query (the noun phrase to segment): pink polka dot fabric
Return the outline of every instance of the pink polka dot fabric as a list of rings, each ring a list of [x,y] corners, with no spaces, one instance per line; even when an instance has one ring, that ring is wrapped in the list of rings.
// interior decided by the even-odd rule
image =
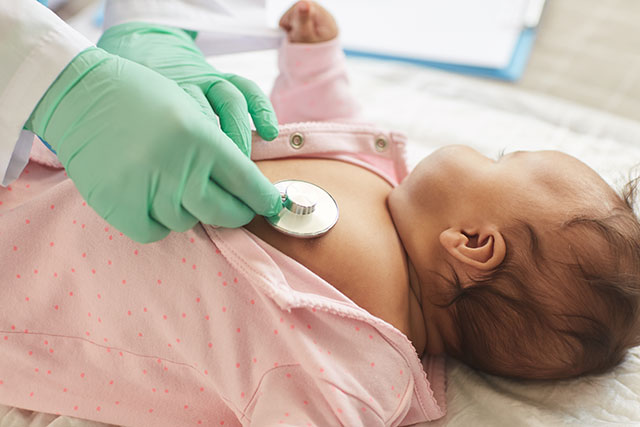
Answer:
[[[185,233],[173,233],[160,242],[144,245],[135,243],[107,224],[84,201],[48,152],[39,152],[11,188],[0,188],[0,302],[0,404],[128,426],[341,425],[407,425],[444,416],[444,362],[440,357],[419,360],[408,338],[392,326],[369,314],[313,273],[243,229],[227,230],[200,225]],[[403,136],[360,125],[308,123],[284,126],[275,143],[254,139],[254,159],[305,156],[340,158],[368,168],[391,180],[405,176]],[[305,133],[303,152],[287,144],[292,132]],[[391,149],[378,153],[374,144],[381,134],[391,142]]]

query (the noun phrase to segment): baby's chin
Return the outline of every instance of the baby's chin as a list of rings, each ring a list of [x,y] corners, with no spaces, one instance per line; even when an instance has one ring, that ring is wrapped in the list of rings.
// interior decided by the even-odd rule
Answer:
[[[403,204],[403,192],[399,185],[393,188],[389,193],[386,200],[387,206],[393,222],[397,230],[399,224],[398,221],[401,218],[403,210],[402,208]]]
[[[398,185],[391,189],[391,190],[387,196],[386,202],[389,209],[390,210],[392,209],[391,205],[396,203],[397,196],[398,192],[398,189],[400,185]]]

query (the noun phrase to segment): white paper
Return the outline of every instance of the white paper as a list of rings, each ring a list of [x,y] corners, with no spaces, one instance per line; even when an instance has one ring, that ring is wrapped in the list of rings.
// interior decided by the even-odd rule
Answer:
[[[508,66],[521,33],[524,27],[528,3],[534,0],[325,0],[319,0],[321,4],[334,15],[340,28],[342,41],[346,49],[432,61],[492,68],[504,68]],[[276,26],[281,15],[295,2],[290,0],[267,0],[267,12],[269,24]]]

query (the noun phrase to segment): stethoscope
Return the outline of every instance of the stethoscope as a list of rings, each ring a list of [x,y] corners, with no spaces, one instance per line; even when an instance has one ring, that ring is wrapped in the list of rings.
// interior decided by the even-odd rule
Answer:
[[[334,198],[324,189],[314,184],[299,180],[284,180],[274,183],[275,187],[279,190],[282,198],[283,207],[277,215],[266,218],[267,222],[278,231],[287,235],[299,238],[313,238],[321,236],[328,232],[337,222],[339,215],[338,205]]]

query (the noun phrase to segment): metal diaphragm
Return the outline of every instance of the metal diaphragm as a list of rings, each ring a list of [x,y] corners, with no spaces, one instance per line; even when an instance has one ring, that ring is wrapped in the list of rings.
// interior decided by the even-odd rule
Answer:
[[[276,216],[266,217],[267,222],[278,231],[291,236],[301,238],[312,238],[321,236],[330,230],[337,222],[339,215],[338,205],[331,195],[324,189],[314,184],[299,180],[284,180],[275,183],[276,188],[280,191],[283,202],[283,208]]]

